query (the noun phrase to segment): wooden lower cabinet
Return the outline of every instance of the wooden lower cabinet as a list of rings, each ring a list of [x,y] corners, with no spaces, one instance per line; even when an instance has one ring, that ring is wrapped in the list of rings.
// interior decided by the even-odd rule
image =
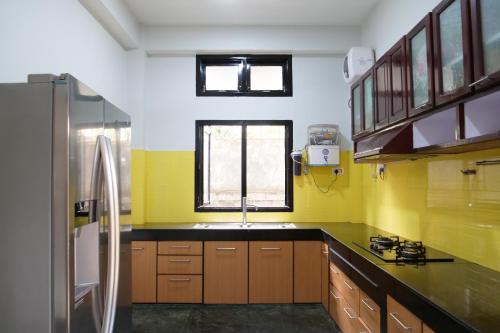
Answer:
[[[320,303],[322,299],[321,294],[321,249],[322,243],[319,241],[294,241],[294,303]]]
[[[244,241],[209,241],[204,243],[204,303],[209,304],[248,304],[248,242]]]
[[[163,255],[203,255],[203,241],[158,241],[158,254]]]
[[[388,295],[387,298],[387,325],[388,333],[405,332],[419,333],[422,332],[422,321],[412,313]]]
[[[329,311],[329,266],[328,249],[328,245],[325,243],[323,243],[321,249],[321,295],[322,293],[321,300],[322,304],[326,311]]]
[[[362,291],[360,289],[360,300],[359,298],[360,303],[359,307],[360,307],[359,315],[360,319],[367,328],[373,333],[380,333],[381,318],[380,307],[369,297]]]
[[[202,262],[203,256],[158,256],[158,274],[203,274]]]
[[[132,303],[156,303],[157,291],[156,287],[157,283],[157,265],[156,261],[157,255],[157,241],[132,241]]]
[[[157,295],[158,303],[202,303],[202,275],[158,275],[158,291]]]
[[[341,332],[346,333],[352,333],[371,332],[359,319],[358,315],[355,313],[353,308],[347,302],[339,290],[332,285],[330,285],[329,304],[329,312],[331,316],[340,328]]]
[[[293,303],[293,242],[289,241],[253,241],[249,243],[249,303]]]

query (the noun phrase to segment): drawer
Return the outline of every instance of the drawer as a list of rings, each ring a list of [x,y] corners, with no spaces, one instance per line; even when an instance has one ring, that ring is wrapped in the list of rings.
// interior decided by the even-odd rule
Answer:
[[[380,333],[380,319],[381,321],[380,307],[370,298],[362,291],[360,289],[360,300],[359,309],[360,307],[359,313],[360,319],[366,327],[370,329],[371,332],[376,333]]]
[[[201,241],[159,241],[158,244],[158,254],[167,255],[203,255],[203,247]]]
[[[158,274],[202,274],[202,256],[158,256]]]
[[[158,283],[157,290],[158,288],[157,303],[202,303],[202,275],[158,275]]]
[[[339,291],[334,286],[330,285],[330,305],[329,309],[330,314],[339,327],[343,333],[352,333],[369,332],[369,330],[365,328],[363,324],[359,319],[358,315],[355,313],[353,308],[347,303],[345,299]]]
[[[329,270],[330,282],[332,284],[338,289],[343,280],[342,277],[343,274],[339,268],[334,263],[330,262],[329,266]]]
[[[345,275],[341,272],[342,281],[336,286],[346,301],[353,310],[356,315],[359,315],[359,299],[360,291],[356,284],[355,284]]]
[[[388,294],[387,299],[387,319],[388,333],[403,332],[422,332],[422,321],[407,309],[392,298]]]

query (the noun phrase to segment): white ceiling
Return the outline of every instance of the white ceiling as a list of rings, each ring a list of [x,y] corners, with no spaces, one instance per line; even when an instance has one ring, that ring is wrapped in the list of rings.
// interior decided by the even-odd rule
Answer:
[[[132,12],[140,22],[146,25],[350,25],[360,25],[379,0],[124,0]]]

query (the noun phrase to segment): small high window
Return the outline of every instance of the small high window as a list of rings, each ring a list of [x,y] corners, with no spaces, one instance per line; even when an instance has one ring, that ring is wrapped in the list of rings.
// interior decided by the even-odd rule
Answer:
[[[292,59],[291,55],[198,55],[196,68],[197,72],[196,77],[196,82],[197,96],[293,96],[292,81]]]

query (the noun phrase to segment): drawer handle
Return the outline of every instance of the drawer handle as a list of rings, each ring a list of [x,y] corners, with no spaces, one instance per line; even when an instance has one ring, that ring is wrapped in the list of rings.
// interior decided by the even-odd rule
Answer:
[[[357,319],[357,317],[356,316],[352,316],[352,314],[348,311],[352,309],[348,308],[343,308],[344,312],[347,314],[350,319]]]
[[[223,247],[219,248],[216,248],[216,251],[236,251],[236,248],[232,247]]]
[[[74,308],[76,309],[80,307],[85,301],[85,298],[83,297],[75,303]]]
[[[408,331],[412,331],[412,327],[407,326],[398,318],[397,313],[393,312],[392,312],[388,314],[390,315],[390,316],[403,330]]]
[[[353,290],[353,288],[348,284],[346,280],[343,281],[346,286],[351,290]]]
[[[169,281],[176,282],[187,282],[192,280],[189,278],[170,278]]]
[[[282,249],[280,248],[265,247],[260,249],[263,251],[279,251]]]
[[[189,245],[172,245],[168,247],[172,248],[181,249],[187,249],[192,247]]]
[[[132,251],[144,251],[144,248],[142,247],[132,247]]]
[[[330,295],[335,299],[340,299],[342,298],[337,296],[332,292],[334,291],[330,291]]]
[[[170,259],[169,262],[176,263],[190,263],[191,261],[191,259]]]
[[[323,254],[327,255],[328,253],[328,251],[322,251],[322,255]]]
[[[339,273],[334,267],[330,267],[330,270],[335,274],[339,274]]]
[[[375,312],[375,309],[369,305],[369,303],[364,299],[362,299],[361,302],[371,311]]]

